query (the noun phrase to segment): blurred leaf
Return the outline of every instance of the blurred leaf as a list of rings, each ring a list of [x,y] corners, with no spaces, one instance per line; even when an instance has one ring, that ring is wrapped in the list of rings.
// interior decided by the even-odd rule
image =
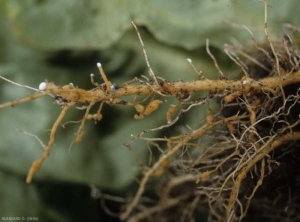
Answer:
[[[216,78],[217,73],[205,49],[205,39],[209,38],[212,45],[221,48],[222,44],[233,39],[242,42],[252,41],[250,34],[240,25],[245,25],[254,33],[256,38],[264,38],[263,27],[263,3],[258,1],[242,1],[234,0],[222,1],[214,0],[194,1],[162,0],[142,1],[126,0],[104,1],[93,0],[87,1],[65,0],[66,1],[28,0],[24,1],[10,0],[7,2],[7,13],[9,21],[0,21],[1,43],[0,74],[19,83],[35,87],[46,78],[62,86],[71,82],[81,88],[88,89],[92,88],[89,78],[89,73],[98,73],[94,62],[100,58],[110,82],[120,85],[136,76],[147,75],[146,65],[139,41],[130,23],[130,19],[134,19],[140,30],[152,68],[155,74],[171,81],[183,80],[188,81],[199,78],[186,61],[190,57],[195,65],[207,78]],[[166,123],[165,114],[167,107],[174,101],[170,99],[151,115],[140,121],[133,119],[134,109],[130,107],[104,107],[103,119],[95,125],[93,121],[87,121],[84,130],[85,134],[81,142],[72,146],[70,154],[68,149],[74,139],[78,124],[67,124],[65,128],[60,127],[51,154],[33,180],[51,180],[99,185],[101,188],[122,189],[133,181],[138,173],[137,157],[122,144],[131,140],[130,134],[137,134],[146,129],[159,126]],[[0,110],[1,141],[0,148],[0,163],[2,169],[9,169],[13,174],[21,175],[24,179],[33,160],[39,157],[43,152],[36,140],[16,131],[18,128],[39,136],[45,144],[49,138],[49,131],[61,110],[50,97],[37,100]],[[299,19],[296,1],[284,1],[274,0],[269,2],[269,30],[272,34],[281,32],[281,24],[286,21],[296,25]],[[0,80],[0,103],[27,96],[29,91]],[[149,152],[144,142],[136,141],[132,147],[143,162],[147,160]],[[102,51],[80,67],[80,60],[72,60],[72,54],[82,55],[95,49]],[[201,109],[192,109],[192,115],[186,118],[188,124],[200,124],[206,110]],[[233,75],[228,66],[232,63],[222,56],[216,48],[212,47],[223,71],[229,76]],[[85,112],[75,109],[69,111],[63,122],[81,120]],[[58,51],[66,49],[70,52],[58,57],[59,65],[53,61]],[[28,198],[35,206],[35,191],[31,197],[20,195],[24,199]],[[7,190],[11,181],[1,176],[1,181],[7,180]],[[173,128],[166,133],[172,134]],[[101,81],[97,74],[97,82]],[[150,136],[158,136],[157,132]],[[22,43],[16,41],[16,36]],[[22,185],[27,186],[24,180]],[[15,187],[19,190],[26,189]]]
[[[253,31],[263,36],[263,2],[254,1],[239,1],[235,0],[227,1],[196,1],[192,0],[184,1],[163,0],[141,1],[128,0],[102,1],[95,0],[85,1],[68,0],[64,1],[55,0],[51,1],[40,1],[30,0],[24,1],[10,0],[8,6],[8,12],[14,31],[23,41],[32,46],[49,49],[71,48],[76,49],[89,49],[93,48],[102,49],[107,48],[120,39],[124,32],[131,27],[130,19],[134,19],[136,23],[145,25],[157,39],[168,44],[180,46],[187,49],[193,49],[205,44],[205,39],[209,37],[214,44],[220,46],[233,37],[240,40],[246,37],[251,42],[250,34],[244,30],[240,30],[232,27],[245,25]],[[299,21],[299,15],[296,10],[298,5],[297,1],[288,1],[284,3],[279,0],[269,1],[269,32],[282,32],[281,24],[286,21],[294,23]],[[294,17],[289,16],[294,11]]]
[[[50,49],[70,48],[77,49],[105,48],[109,46],[121,37],[122,33],[130,26],[130,21],[128,11],[130,4],[122,3],[125,1],[115,1],[113,5],[111,1],[100,1],[96,0],[84,1],[76,1],[72,0],[60,1],[37,1],[33,0],[23,1],[15,1],[13,0],[8,2],[8,14],[13,25],[14,31],[23,41],[30,45]]]
[[[144,57],[136,34],[133,30],[125,31],[131,27],[129,20],[133,16],[135,21],[140,24],[144,24],[156,37],[167,44],[154,40],[150,34],[140,29],[146,47],[149,59],[155,74],[171,81],[181,79],[187,81],[198,78],[186,61],[188,57],[193,59],[194,65],[204,72],[205,77],[215,78],[216,72],[206,54],[204,47],[199,47],[205,43],[204,38],[208,37],[220,42],[234,33],[229,32],[230,21],[226,27],[222,22],[229,19],[240,17],[239,23],[247,22],[254,27],[261,27],[263,19],[263,6],[260,2],[250,1],[246,2],[242,1],[221,2],[217,1],[187,1],[183,2],[171,1],[71,1],[21,1],[9,0],[8,5],[8,12],[12,29],[22,40],[30,45],[49,49],[68,48],[76,49],[81,48],[108,48],[101,52],[103,59],[107,61],[104,65],[110,80],[117,84],[121,84],[138,74],[146,74]],[[130,116],[122,114],[110,121],[103,120],[100,124],[103,134],[110,125],[114,125],[114,130],[104,137],[95,131],[96,127],[88,122],[85,128],[86,136],[79,146],[84,148],[73,148],[70,156],[67,149],[73,140],[77,125],[72,125],[58,131],[55,145],[52,150],[51,158],[47,160],[37,178],[53,178],[61,180],[92,183],[107,187],[119,188],[125,186],[134,179],[136,172],[129,171],[136,166],[136,158],[121,144],[130,138],[130,133],[137,134],[146,128],[155,127],[165,123],[165,115],[160,115],[153,121],[151,116],[141,121],[133,120],[134,113],[132,108]],[[9,144],[10,149],[2,147],[1,152],[5,158],[1,159],[2,164],[13,169],[17,172],[25,175],[32,161],[42,154],[36,141],[19,133],[15,133],[15,129],[23,129],[42,137],[46,144],[48,132],[40,133],[50,128],[60,112],[60,108],[53,106],[50,98],[45,99],[20,105],[13,109],[1,110],[2,116],[6,116],[0,120],[2,126],[7,126],[3,135],[5,144]],[[86,74],[76,70],[53,67],[49,66],[46,61],[48,57],[46,53],[34,51],[29,48],[19,45],[7,35],[6,42],[6,56],[8,63],[1,68],[5,72],[10,69],[11,74],[5,75],[17,82],[33,86],[46,79],[64,85],[71,81],[83,88],[92,88],[87,74],[96,67],[90,68],[91,63],[84,68]],[[26,90],[1,82],[2,101],[9,101],[27,94]],[[69,112],[65,120],[80,120],[84,113],[74,110]],[[144,161],[146,158],[147,150],[137,142],[136,146]],[[277,2],[273,1],[270,11],[271,19],[274,14]],[[249,9],[254,7],[260,16],[254,16]],[[197,47],[197,51],[191,52],[184,49]],[[246,31],[238,30],[238,33],[249,35]],[[161,107],[161,112],[165,111],[168,105]],[[113,72],[121,73],[116,76],[111,76]],[[178,45],[184,48],[174,47],[170,45]]]
[[[18,216],[22,217],[33,216],[33,215],[37,216],[40,208],[38,194],[33,186],[29,186],[25,187],[23,185],[23,181],[19,178],[12,176],[7,173],[0,172],[0,179],[1,183],[0,196],[1,200],[0,205],[0,210],[1,208],[0,215],[2,217],[7,217]],[[4,211],[6,215],[2,214]],[[32,204],[27,204],[29,202]]]

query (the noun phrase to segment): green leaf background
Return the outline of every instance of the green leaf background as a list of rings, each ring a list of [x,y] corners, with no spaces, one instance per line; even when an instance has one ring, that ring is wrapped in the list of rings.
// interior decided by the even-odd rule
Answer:
[[[86,1],[70,0],[61,1],[57,0],[6,0],[0,2],[0,75],[22,84],[37,87],[39,83],[47,79],[61,85],[71,82],[78,87],[86,89],[92,88],[89,78],[90,73],[97,73],[96,62],[101,62],[110,80],[118,85],[136,76],[148,75],[141,47],[136,34],[130,22],[132,18],[139,27],[152,68],[157,75],[169,80],[182,80],[186,81],[197,79],[196,75],[186,62],[186,58],[192,58],[194,65],[203,71],[204,75],[210,78],[216,78],[217,73],[205,51],[205,39],[210,39],[212,50],[229,78],[238,75],[237,69],[221,51],[224,43],[238,42],[244,45],[251,44],[251,35],[240,26],[246,25],[254,34],[257,41],[264,40],[263,29],[263,1],[245,0],[205,0],[201,1],[191,0],[184,1],[172,0],[117,0],[113,1],[95,0]],[[88,185],[93,184],[108,192],[120,192],[127,189],[134,181],[139,172],[137,157],[122,143],[131,140],[130,134],[137,134],[143,130],[161,125],[166,122],[164,113],[170,102],[164,104],[155,114],[138,121],[133,118],[134,110],[128,107],[104,107],[103,120],[95,125],[93,121],[87,122],[84,129],[85,135],[80,143],[74,144],[69,152],[70,145],[75,138],[74,134],[79,125],[70,123],[58,130],[55,144],[50,155],[30,185],[25,183],[25,178],[32,161],[42,155],[42,150],[37,140],[15,130],[21,129],[39,136],[46,144],[50,129],[61,110],[49,96],[37,100],[0,110],[1,141],[0,146],[0,217],[19,216],[38,216],[41,220],[48,217],[52,221],[81,221],[79,214],[89,216],[89,220],[96,220],[92,212],[85,210],[75,213],[74,209],[82,208],[85,202],[72,208],[54,207],[42,196],[49,192],[56,195],[57,189],[69,184],[69,202],[78,192],[88,194]],[[297,10],[298,1],[269,0],[269,29],[272,39],[279,39],[284,31],[282,24],[286,22],[299,26],[300,15]],[[0,102],[2,103],[29,95],[30,91],[0,80]],[[132,147],[145,163],[148,159],[149,152],[144,142],[136,141]],[[85,112],[73,108],[67,115],[64,122],[81,119]],[[200,122],[204,112],[195,109],[185,120],[189,123]],[[150,136],[158,136],[157,132]],[[101,76],[97,76],[98,83]]]

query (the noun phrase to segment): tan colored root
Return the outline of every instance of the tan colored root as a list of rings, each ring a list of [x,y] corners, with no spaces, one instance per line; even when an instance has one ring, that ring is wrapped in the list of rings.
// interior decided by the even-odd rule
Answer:
[[[43,97],[49,94],[50,93],[44,92],[43,93],[35,94],[28,97],[27,97],[20,99],[14,100],[14,101],[1,104],[0,105],[0,109],[5,108],[11,106],[13,107],[20,103],[28,102],[39,98],[42,97]]]
[[[42,156],[38,159],[33,162],[31,167],[29,170],[26,180],[27,183],[31,183],[33,177],[40,168],[42,164],[50,154],[50,150],[54,142],[55,138],[55,134],[57,130],[58,127],[62,121],[67,111],[70,107],[74,105],[75,104],[71,103],[70,104],[64,107],[59,116],[55,122],[51,130],[50,137],[49,141],[46,147],[44,148],[44,152]]]
[[[85,122],[88,118],[90,114],[89,113],[90,110],[94,104],[91,104],[87,107],[86,112],[82,120],[79,128],[76,134],[76,138],[75,142],[80,142],[82,138],[83,134],[82,130],[84,126]]]
[[[230,196],[228,200],[228,205],[226,209],[227,214],[226,214],[228,219],[231,214],[232,214],[234,204],[235,204],[239,190],[240,187],[244,178],[249,171],[257,162],[261,160],[272,151],[281,145],[287,142],[292,141],[300,140],[300,132],[291,132],[281,136],[274,136],[270,138],[266,144],[260,148],[260,150],[251,157],[248,162],[246,162],[240,166],[238,170],[239,172],[234,182],[234,184],[231,188],[231,192]]]
[[[127,207],[125,211],[122,213],[121,218],[124,219],[128,218],[131,213],[136,206],[137,206],[140,199],[143,193],[144,193],[145,187],[150,178],[159,168],[163,163],[165,161],[170,157],[178,150],[180,149],[189,141],[193,139],[201,137],[202,135],[215,126],[225,122],[223,121],[228,121],[241,118],[238,116],[232,116],[234,117],[230,117],[225,120],[218,121],[213,124],[205,125],[200,128],[194,132],[188,135],[182,136],[180,136],[180,141],[173,147],[160,157],[160,159],[146,172],[145,172],[143,177],[139,185],[139,188],[135,195],[133,199]],[[178,137],[172,137],[171,136],[170,141],[178,139]]]
[[[279,81],[283,87],[291,84],[300,83],[300,71],[288,74],[282,73],[283,77],[282,78],[277,76],[264,78],[259,80],[255,80],[243,77],[241,81],[225,80],[211,80],[207,79],[201,80],[197,80],[190,82],[177,82],[167,83],[173,90],[168,91],[169,94],[176,97],[178,92],[182,91],[186,91],[190,93],[201,91],[210,91],[215,93],[222,92],[229,89],[232,93],[237,92],[240,94],[245,94],[251,91],[265,91],[267,92],[277,88]],[[120,87],[111,95],[107,94],[105,89],[102,86],[88,91],[83,89],[72,87],[74,88],[55,87],[48,89],[44,92],[10,102],[6,103],[0,105],[0,109],[10,106],[14,106],[20,103],[27,102],[44,96],[50,94],[57,94],[70,102],[81,103],[95,103],[105,101],[110,101],[111,98],[118,98],[135,95],[154,95],[157,93],[153,90],[161,91],[161,88],[155,85],[125,85]],[[111,105],[120,105],[117,103],[111,102]]]
[[[135,29],[138,36],[139,40],[141,44],[145,59],[148,69],[149,74],[154,81],[156,86],[159,87],[158,81],[156,76],[153,71],[150,65],[148,57],[146,52],[145,47],[139,32],[137,27],[133,21],[131,19],[131,22],[134,27],[134,29]]]
[[[256,185],[251,194],[247,199],[247,202],[246,207],[244,212],[243,217],[245,217],[247,213],[251,203],[251,201],[255,194],[258,188],[263,184],[263,180],[265,175],[265,159],[262,159],[261,163],[260,176],[259,180],[258,180]]]
[[[272,42],[268,33],[267,24],[267,20],[268,16],[267,15],[267,11],[268,5],[267,0],[264,0],[264,7],[265,11],[264,15],[265,15],[264,25],[264,29],[265,35],[268,41],[269,45],[271,48],[274,58],[275,58],[276,66],[277,75],[280,77],[282,74],[281,70],[280,72],[280,67],[279,60],[274,47]],[[280,88],[283,99],[285,102],[285,94],[281,82],[279,78],[278,84]]]

